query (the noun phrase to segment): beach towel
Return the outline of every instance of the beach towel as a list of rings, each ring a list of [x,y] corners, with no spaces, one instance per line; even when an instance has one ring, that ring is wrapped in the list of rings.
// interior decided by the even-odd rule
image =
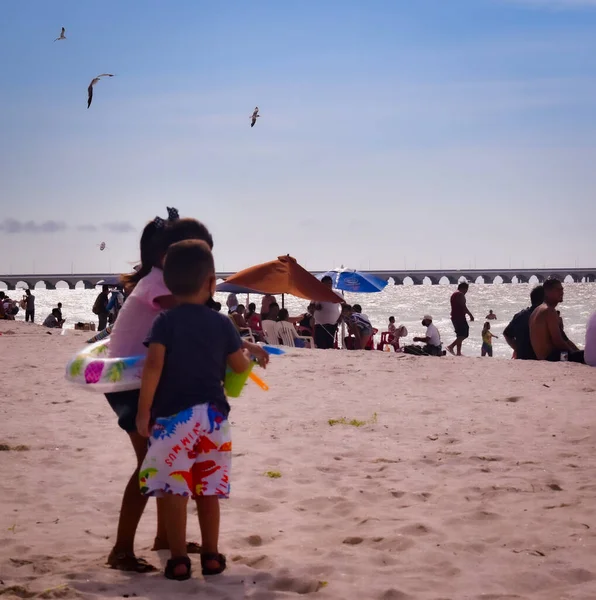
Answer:
[[[232,448],[229,422],[214,404],[200,404],[169,417],[157,418],[150,435],[148,452],[140,471],[140,485],[141,493],[152,496],[160,496],[167,493],[196,498],[200,496],[214,495],[220,498],[229,498],[230,483],[231,453]]]

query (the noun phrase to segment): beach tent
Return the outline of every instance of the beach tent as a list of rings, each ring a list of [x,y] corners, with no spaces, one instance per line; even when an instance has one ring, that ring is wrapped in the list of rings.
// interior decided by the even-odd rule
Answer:
[[[298,264],[294,258],[288,255],[279,257],[277,260],[250,267],[235,274],[217,286],[216,290],[220,292],[247,293],[282,295],[287,294],[313,301],[340,303],[344,300],[324,285],[315,277]]]

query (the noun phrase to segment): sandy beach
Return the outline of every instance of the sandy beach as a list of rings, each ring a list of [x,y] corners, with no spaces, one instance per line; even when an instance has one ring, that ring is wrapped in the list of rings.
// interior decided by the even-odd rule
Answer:
[[[64,365],[89,335],[71,330],[64,335],[21,323],[1,322],[0,327],[0,445],[1,504],[0,509],[0,597],[19,598],[257,599],[263,600],[315,594],[317,598],[382,600],[549,599],[596,599],[596,434],[594,430],[596,369],[570,364],[544,364],[471,358],[416,358],[378,352],[296,351],[273,360],[267,373],[260,373],[271,387],[266,394],[251,383],[233,405],[234,464],[231,499],[223,505],[221,544],[231,566],[225,574],[204,582],[196,559],[193,579],[182,583],[165,580],[161,574],[135,575],[110,570],[104,563],[113,542],[122,489],[134,465],[128,440],[103,397],[82,391],[63,379]],[[161,567],[168,555],[149,552],[155,529],[155,503],[151,500],[137,537],[137,553]],[[189,539],[199,540],[198,523],[190,518]]]

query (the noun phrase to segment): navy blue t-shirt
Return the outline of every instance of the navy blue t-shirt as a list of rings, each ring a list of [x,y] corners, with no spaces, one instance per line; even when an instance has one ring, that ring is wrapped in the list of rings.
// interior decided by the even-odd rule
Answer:
[[[223,388],[228,356],[242,348],[242,341],[236,329],[229,318],[210,309],[203,305],[185,304],[161,313],[154,322],[145,344],[157,343],[165,346],[165,362],[154,400],[151,413],[152,419],[170,416],[196,405],[206,403],[214,403],[226,416],[230,409]]]

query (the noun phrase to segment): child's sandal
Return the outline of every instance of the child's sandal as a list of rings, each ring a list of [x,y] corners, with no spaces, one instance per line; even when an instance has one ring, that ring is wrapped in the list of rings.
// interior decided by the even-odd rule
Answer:
[[[205,553],[201,555],[201,562],[202,572],[203,576],[208,576],[217,575],[223,572],[226,568],[226,559],[224,555],[219,553]],[[216,562],[220,565],[216,568],[210,568],[206,566],[206,562]]]
[[[166,578],[174,580],[181,581],[188,580],[191,576],[191,562],[188,556],[178,557],[170,559],[167,562],[164,574]],[[180,574],[176,573],[176,568],[182,565],[186,567],[186,572]]]

